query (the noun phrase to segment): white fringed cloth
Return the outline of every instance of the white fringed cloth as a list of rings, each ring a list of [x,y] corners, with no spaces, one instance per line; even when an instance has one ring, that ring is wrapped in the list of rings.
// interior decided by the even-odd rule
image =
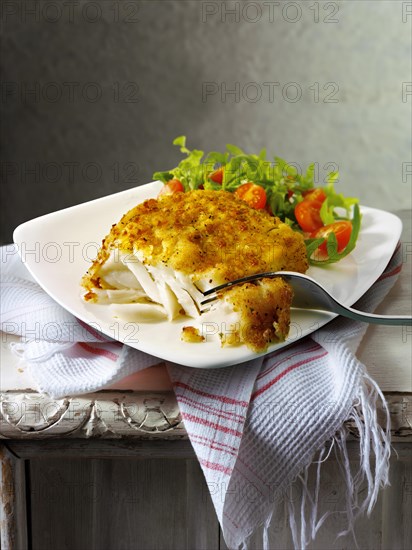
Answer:
[[[247,548],[251,536],[261,538],[261,548],[270,549],[269,535],[272,516],[292,487],[300,484],[299,499],[288,499],[289,521],[295,548],[304,549],[331,513],[318,513],[318,497],[322,484],[322,464],[333,451],[340,465],[346,490],[346,507],[339,513],[347,516],[347,530],[335,536],[352,532],[358,515],[371,512],[381,487],[388,484],[390,449],[389,415],[382,392],[356,357],[356,351],[368,325],[337,317],[320,330],[288,347],[259,359],[223,369],[204,370],[169,364],[168,369],[187,432],[204,474],[228,548]],[[160,361],[109,339],[82,323],[55,303],[31,278],[12,246],[2,248],[1,314],[2,330],[22,337],[13,350],[27,363],[38,390],[55,398],[94,391]],[[399,246],[384,273],[354,307],[372,312],[393,286],[401,269]],[[354,422],[359,432],[359,470],[351,472],[346,443],[347,435],[344,423],[349,420]],[[377,418],[377,406],[386,411],[386,426],[381,427]],[[315,468],[315,484],[308,484],[309,467]]]

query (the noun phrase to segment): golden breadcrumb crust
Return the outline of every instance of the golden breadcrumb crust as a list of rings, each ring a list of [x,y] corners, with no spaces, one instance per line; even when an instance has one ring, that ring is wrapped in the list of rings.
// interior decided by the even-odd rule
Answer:
[[[139,250],[145,262],[153,266],[161,263],[183,273],[192,275],[194,282],[208,276],[215,285],[250,274],[267,271],[288,270],[306,272],[308,265],[303,237],[277,218],[270,215],[263,210],[255,210],[229,192],[197,190],[188,192],[162,196],[158,199],[149,199],[133,208],[123,216],[119,223],[113,225],[109,235],[104,239],[98,256],[81,282],[88,292],[102,286],[99,276],[99,269],[109,256],[111,250],[116,248],[128,253]]]
[[[233,305],[234,311],[238,312],[241,322],[235,327],[221,334],[222,344],[234,345],[244,342],[254,351],[259,352],[266,351],[269,344],[278,341],[284,341],[289,332],[290,316],[290,311],[293,295],[291,286],[280,278],[271,279],[265,278],[256,283],[248,283],[235,286],[224,292],[223,299]]]
[[[205,337],[201,335],[199,329],[195,327],[191,326],[186,326],[182,328],[181,338],[182,340],[183,341],[191,343],[199,343],[204,341]]]

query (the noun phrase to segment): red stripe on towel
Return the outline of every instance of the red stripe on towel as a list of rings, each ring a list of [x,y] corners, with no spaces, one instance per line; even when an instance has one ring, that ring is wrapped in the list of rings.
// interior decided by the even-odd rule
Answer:
[[[237,456],[237,452],[231,451],[222,447],[222,446],[215,443],[208,441],[209,442],[200,441],[195,435],[191,435],[191,440],[195,442],[198,446],[199,445],[209,448],[207,449],[213,449],[222,453],[226,453],[236,457]]]
[[[117,361],[119,356],[112,352],[108,350],[99,348],[95,348],[83,342],[80,342],[77,344],[87,351],[93,354],[108,358],[109,359],[115,362]]]
[[[228,475],[231,475],[232,471],[233,471],[232,468],[229,468],[217,463],[214,463],[203,459],[199,459],[200,464],[211,470],[215,470],[223,472]]]
[[[230,411],[219,410],[212,407],[208,404],[204,404],[198,403],[194,400],[185,395],[178,395],[178,401],[186,404],[191,407],[193,407],[202,412],[221,418],[228,420],[244,422],[245,418],[245,415],[240,415]]]
[[[282,357],[277,361],[269,366],[268,366],[258,375],[257,380],[264,378],[276,368],[284,362],[286,354],[288,360],[299,355],[309,353],[321,349],[320,345],[314,342],[314,345],[308,349],[307,347],[301,347],[294,352],[295,353],[289,354],[291,350],[288,350],[287,355],[285,351]],[[275,352],[273,356],[274,358],[278,356],[279,352]]]
[[[222,426],[214,422],[211,422],[203,418],[193,415],[182,412],[183,420],[187,420],[195,423],[204,425],[229,434],[233,435],[237,437],[241,437],[243,432],[233,429],[229,428],[225,426]]]
[[[399,265],[391,271],[387,273],[385,271],[378,279],[378,281],[380,281],[397,274],[402,270],[402,265]]]
[[[237,454],[238,448],[239,447],[235,447],[222,442],[215,442],[215,443],[220,445],[221,447],[230,450],[228,451],[233,451]],[[190,437],[193,437],[199,440],[200,440],[211,443],[209,442],[213,441],[209,438],[204,436],[198,435],[194,435]]]
[[[251,399],[252,400],[259,396],[276,383],[287,374],[293,370],[303,365],[311,362],[321,358],[327,355],[328,353],[326,350],[324,353],[305,359],[294,364],[290,366],[281,373],[275,377],[272,381],[269,382],[264,386],[252,394]]]
[[[100,333],[95,329],[86,323],[77,318],[78,323],[88,332],[98,340],[102,342],[109,343],[110,343],[117,346],[121,346],[123,345],[121,342],[113,340],[109,337],[106,337]]]
[[[173,384],[174,388],[178,387],[189,390],[191,392],[202,396],[221,401],[225,403],[234,404],[239,404],[245,407],[248,407],[248,403],[245,401],[240,401],[229,397],[216,395],[192,388],[192,387],[182,382],[174,382]]]

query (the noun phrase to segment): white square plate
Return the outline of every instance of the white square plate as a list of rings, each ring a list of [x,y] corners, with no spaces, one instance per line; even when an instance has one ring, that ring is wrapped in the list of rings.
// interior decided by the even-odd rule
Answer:
[[[78,318],[111,337],[137,349],[171,362],[201,368],[222,367],[246,361],[259,356],[244,346],[221,348],[219,342],[211,338],[202,343],[188,343],[181,341],[181,328],[191,322],[186,319],[153,323],[126,323],[114,318],[106,305],[86,304],[81,297],[80,280],[94,259],[103,239],[108,233],[113,223],[117,223],[125,212],[148,198],[156,197],[163,183],[153,182],[148,184],[40,217],[20,225],[14,232],[14,239],[24,263],[42,288],[63,307]],[[339,263],[323,267],[310,267],[307,273],[328,289],[335,297],[346,305],[351,305],[364,294],[382,273],[395,249],[401,234],[402,226],[400,219],[388,212],[361,206],[362,226],[356,249]],[[268,353],[281,348],[309,334],[337,316],[321,312],[292,309],[290,334],[286,342],[269,346]]]

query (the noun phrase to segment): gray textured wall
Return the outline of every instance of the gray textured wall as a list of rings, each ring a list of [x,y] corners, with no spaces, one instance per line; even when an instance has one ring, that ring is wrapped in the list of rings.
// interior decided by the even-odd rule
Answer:
[[[153,170],[170,168],[181,156],[170,144],[175,135],[186,134],[194,148],[216,149],[233,142],[252,152],[263,147],[303,166],[315,160],[322,181],[328,169],[338,166],[341,173],[340,190],[360,197],[363,204],[391,210],[411,206],[411,108],[412,104],[411,39],[412,9],[409,2],[395,1],[278,2],[126,1],[49,1],[43,2],[6,0],[1,3],[3,23],[1,57],[1,98],[2,242],[10,242],[14,226],[33,217],[150,181]],[[237,88],[238,94],[224,94]]]

